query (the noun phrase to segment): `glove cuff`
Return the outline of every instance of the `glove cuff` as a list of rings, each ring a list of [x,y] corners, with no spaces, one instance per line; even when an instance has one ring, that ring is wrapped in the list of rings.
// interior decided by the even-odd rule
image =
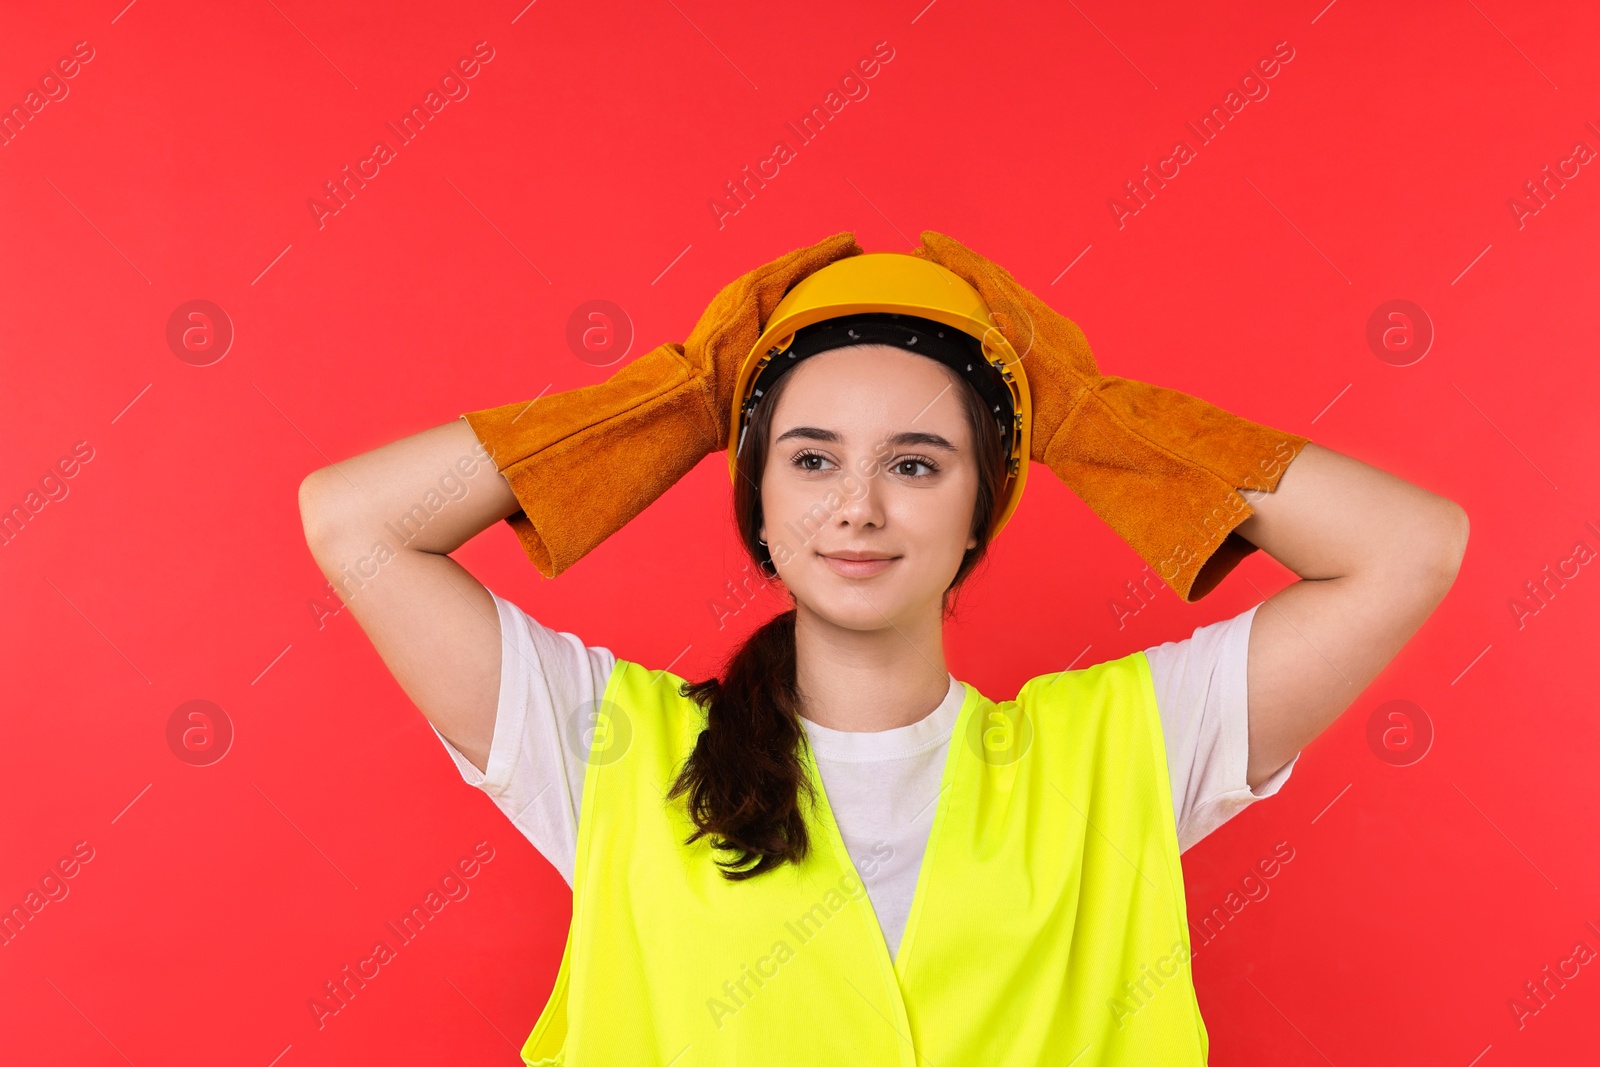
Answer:
[[[1045,451],[1044,463],[1101,518],[1187,603],[1205,597],[1256,546],[1232,531],[1255,511],[1237,490],[1274,491],[1286,468],[1310,439],[1246,420],[1186,393],[1108,375],[1083,391]]]
[[[665,344],[629,363],[605,382],[535,399],[462,414],[512,488],[521,509],[507,518],[530,560],[546,578],[554,578],[643,511],[710,452],[722,446],[712,412],[709,382],[684,359],[680,345]]]

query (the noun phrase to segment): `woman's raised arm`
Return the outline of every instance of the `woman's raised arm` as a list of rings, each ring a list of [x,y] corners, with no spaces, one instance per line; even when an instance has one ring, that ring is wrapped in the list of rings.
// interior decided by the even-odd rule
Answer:
[[[1254,513],[1238,525],[1237,532],[1301,578],[1265,600],[1253,618],[1248,650],[1248,785],[1257,787],[1340,716],[1408,642],[1447,594],[1463,560],[1470,526],[1466,512],[1457,503],[1339,452],[1310,443],[1288,467],[1275,492],[1248,494]]]
[[[683,344],[663,343],[599,383],[479,411],[311,473],[301,484],[299,498],[306,538],[314,557],[403,689],[444,738],[481,771],[486,773],[498,703],[501,656],[499,616],[489,591],[447,555],[480,531],[514,515],[513,526],[530,560],[552,578],[624,525],[710,452],[725,447],[736,371],[762,331],[762,317],[799,278],[841,257],[862,253],[851,232],[805,246],[746,273],[721,289]]]
[[[444,737],[480,770],[485,770],[493,734],[499,685],[501,646],[498,615],[488,590],[448,554],[483,530],[518,510],[517,499],[466,421],[459,418],[310,473],[299,487],[299,504],[307,543],[312,555],[403,690]]]

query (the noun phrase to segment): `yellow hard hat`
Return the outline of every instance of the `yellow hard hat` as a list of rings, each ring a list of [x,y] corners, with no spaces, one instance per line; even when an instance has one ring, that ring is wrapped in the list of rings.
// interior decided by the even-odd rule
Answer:
[[[937,263],[904,253],[868,253],[839,259],[800,280],[778,303],[757,341],[743,361],[734,388],[728,446],[730,478],[737,478],[736,465],[750,417],[762,395],[786,372],[808,356],[834,348],[867,343],[890,344],[943,362],[975,387],[995,418],[1007,456],[1007,474],[990,531],[991,539],[1001,531],[1018,504],[1028,472],[1031,402],[1021,360],[997,325],[978,291],[964,279]]]

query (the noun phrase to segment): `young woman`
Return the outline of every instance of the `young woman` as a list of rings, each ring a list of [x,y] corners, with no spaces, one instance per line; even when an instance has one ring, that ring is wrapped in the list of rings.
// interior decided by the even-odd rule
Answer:
[[[1341,454],[1222,412],[1189,395],[1099,374],[1078,331],[987,259],[930,230],[916,256],[865,256],[847,233],[790,254],[725,287],[684,345],[663,345],[596,387],[473,413],[310,475],[300,489],[308,544],[397,679],[430,721],[466,780],[483,789],[574,887],[573,920],[556,985],[522,1054],[536,1064],[1203,1064],[1209,1047],[1193,988],[1179,852],[1286,780],[1300,749],[1346,709],[1444,598],[1465,551],[1467,519],[1456,504]],[[1247,553],[1261,547],[1302,579],[1238,616],[1120,659],[1031,678],[1014,699],[995,702],[947,672],[942,636],[954,596],[1016,507],[1031,459],[1057,473],[1188,601],[1204,595]],[[740,540],[792,603],[735,649],[720,677],[691,683],[547,628],[473,579],[448,553],[496,521],[509,520],[533,561],[551,577],[624,524],[706,454],[727,447]]]

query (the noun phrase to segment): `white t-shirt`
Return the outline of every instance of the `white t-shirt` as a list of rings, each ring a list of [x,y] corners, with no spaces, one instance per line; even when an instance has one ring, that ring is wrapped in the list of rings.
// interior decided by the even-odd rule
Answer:
[[[585,646],[576,635],[547,628],[493,591],[503,643],[498,710],[485,774],[435,730],[465,781],[482,790],[571,885],[590,723],[617,659],[609,649]],[[930,829],[950,737],[966,691],[952,675],[945,700],[921,721],[880,732],[837,731],[802,718],[830,804],[846,846],[861,876],[893,957],[908,917]],[[1249,631],[1258,605],[1235,617],[1196,629],[1190,638],[1146,648],[1165,739],[1180,851],[1187,849],[1253,802],[1275,794],[1290,776],[1298,754],[1253,792],[1247,786],[1248,737],[1246,669]]]

